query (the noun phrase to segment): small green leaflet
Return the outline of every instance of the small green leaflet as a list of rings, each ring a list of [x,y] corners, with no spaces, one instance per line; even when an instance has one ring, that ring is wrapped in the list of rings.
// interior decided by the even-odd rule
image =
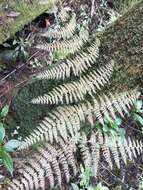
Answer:
[[[136,121],[138,121],[143,127],[143,117],[139,116],[141,115],[135,114],[134,113],[134,117]]]
[[[0,123],[0,143],[2,143],[5,136],[5,130],[2,123]]]
[[[6,116],[7,115],[9,110],[9,106],[7,105],[5,106],[4,107],[1,112],[0,115],[3,119],[4,116],[5,118]]]
[[[2,155],[2,159],[4,164],[8,170],[11,174],[12,176],[13,172],[13,161],[9,153],[8,153],[4,151],[3,151]]]
[[[141,101],[137,101],[136,103],[136,107],[138,110],[142,108],[143,102]]]
[[[14,150],[15,149],[19,147],[21,143],[20,141],[13,139],[9,141],[4,145],[4,149],[9,152],[13,152]]]

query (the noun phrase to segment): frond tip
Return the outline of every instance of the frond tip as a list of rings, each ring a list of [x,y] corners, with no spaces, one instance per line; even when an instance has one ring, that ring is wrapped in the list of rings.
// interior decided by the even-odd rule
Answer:
[[[70,21],[64,26],[59,29],[55,30],[57,29],[50,30],[45,32],[39,35],[45,37],[49,37],[61,39],[61,38],[63,39],[67,39],[71,37],[71,35],[72,37],[74,33],[76,28],[76,16],[74,13]]]
[[[61,137],[66,140],[69,135],[74,138],[79,132],[81,127],[80,126],[81,122],[83,122],[87,121],[92,125],[97,121],[99,121],[99,123],[104,124],[103,118],[106,116],[112,117],[114,120],[116,117],[116,113],[119,113],[123,118],[126,112],[127,113],[128,113],[131,107],[138,98],[139,98],[140,94],[141,93],[136,90],[126,91],[128,92],[119,93],[114,95],[110,94],[110,96],[103,95],[103,96],[96,99],[95,98],[91,99],[92,103],[87,101],[87,102],[80,104],[72,106],[59,107],[48,114],[48,115],[39,126],[34,131],[30,136],[25,139],[19,149],[23,149],[27,148],[33,144],[40,141],[47,140],[45,141],[50,141],[52,144],[54,140],[55,141],[58,142],[59,137]]]

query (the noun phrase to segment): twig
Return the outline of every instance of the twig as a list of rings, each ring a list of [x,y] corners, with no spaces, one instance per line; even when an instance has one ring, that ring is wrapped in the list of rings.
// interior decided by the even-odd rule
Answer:
[[[92,18],[94,14],[94,11],[95,7],[94,9],[95,1],[96,0],[92,0],[91,13],[91,18]]]

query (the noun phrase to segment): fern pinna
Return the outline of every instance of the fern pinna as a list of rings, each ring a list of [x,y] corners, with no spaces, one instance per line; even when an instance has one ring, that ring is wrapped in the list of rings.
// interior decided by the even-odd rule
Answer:
[[[136,100],[141,96],[137,89],[133,89],[118,93],[119,92],[111,93],[101,93],[102,88],[106,85],[110,83],[114,69],[116,63],[112,60],[108,63],[99,67],[97,61],[99,54],[100,40],[89,36],[87,29],[79,31],[77,30],[76,15],[66,16],[68,15],[63,9],[59,15],[59,19],[66,25],[56,30],[52,29],[37,35],[42,39],[42,43],[36,45],[36,49],[54,52],[55,51],[66,52],[67,58],[61,61],[60,60],[47,68],[36,76],[36,80],[61,80],[62,84],[55,87],[49,92],[47,88],[47,94],[42,95],[30,101],[35,104],[48,104],[53,105],[64,104],[53,109],[47,115],[32,133],[22,141],[19,150],[30,148],[34,143],[41,143],[41,147],[37,151],[33,157],[18,171],[19,175],[18,179],[13,179],[8,185],[7,190],[35,190],[53,188],[57,185],[60,189],[63,183],[69,183],[71,176],[77,174],[79,166],[77,155],[81,158],[81,162],[90,167],[96,177],[97,176],[101,158],[102,156],[112,170],[114,164],[120,169],[120,160],[122,159],[126,165],[128,159],[134,160],[138,155],[142,153],[143,147],[142,142],[133,139],[129,137],[122,142],[120,140],[118,136],[107,135],[100,130],[95,130],[95,128],[88,134],[85,133],[86,124],[93,126],[97,123],[104,126],[104,118],[109,117],[115,119],[117,115],[124,117],[130,110]],[[45,39],[49,37],[53,39],[53,43],[47,43]]]
[[[69,182],[71,175],[76,175],[78,170],[76,163],[77,158],[74,154],[76,149],[76,145],[69,138],[67,142],[60,139],[58,143],[54,143],[54,146],[46,143],[42,148],[39,148],[37,152],[31,160],[22,167],[19,171],[19,179],[13,179],[8,186],[7,190],[17,190],[19,189],[24,190],[39,189],[43,190],[53,188],[57,185],[60,189],[63,184],[61,183]],[[103,154],[106,161],[109,165],[112,170],[112,166],[113,168],[112,159],[114,159],[116,164],[120,169],[120,158],[119,154],[121,154],[121,159],[126,163],[127,158],[132,160],[142,153],[143,149],[143,145],[141,141],[136,141],[130,138],[121,143],[118,137],[114,137],[105,135],[99,131],[97,132],[92,132],[91,136],[88,139],[85,134],[81,134],[78,144],[79,153],[81,157],[83,162],[86,166],[90,167],[93,172],[95,176],[97,176],[98,168],[100,164],[100,159]]]

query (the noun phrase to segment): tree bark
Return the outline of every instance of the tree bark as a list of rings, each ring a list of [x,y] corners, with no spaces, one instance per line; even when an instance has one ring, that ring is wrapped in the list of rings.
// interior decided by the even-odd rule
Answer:
[[[133,7],[130,11],[126,13],[110,26],[101,34],[98,35],[101,40],[100,58],[99,60],[101,64],[105,63],[112,59],[115,61],[117,73],[115,77],[114,75],[112,86],[114,86],[114,88],[118,88],[123,90],[123,88],[127,89],[137,87],[135,86],[143,87],[143,0],[142,1]]]
[[[34,3],[34,1],[26,0],[19,0],[21,1],[13,0],[8,0],[4,1],[0,1],[0,44],[1,44],[16,33],[17,32],[21,30],[25,25],[29,23],[46,10],[50,8],[57,0],[48,0],[46,4],[42,6],[43,5],[38,4],[38,1]],[[14,11],[15,13],[19,13],[19,16],[9,15],[9,11]]]

